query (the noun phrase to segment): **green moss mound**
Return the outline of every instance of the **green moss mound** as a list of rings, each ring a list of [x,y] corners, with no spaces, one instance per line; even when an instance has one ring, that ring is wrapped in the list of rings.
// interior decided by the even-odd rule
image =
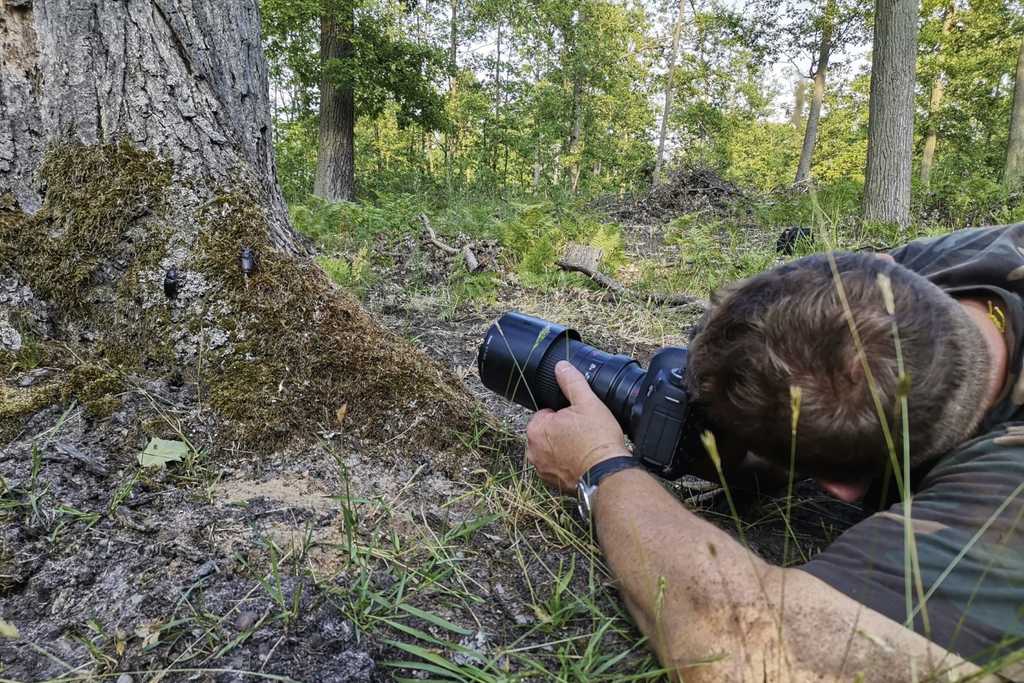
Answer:
[[[172,168],[149,154],[123,144],[92,147],[73,146],[51,152],[42,170],[48,185],[43,210],[31,216],[0,206],[0,254],[39,295],[45,297],[57,315],[63,343],[73,350],[61,366],[70,371],[62,399],[79,399],[96,419],[106,417],[119,407],[124,374],[146,377],[179,375],[196,384],[202,401],[220,417],[220,443],[262,450],[325,430],[358,432],[399,447],[414,444],[442,450],[463,443],[462,435],[478,430],[480,409],[455,377],[396,336],[381,329],[349,295],[337,289],[313,260],[296,258],[275,250],[261,199],[244,186],[223,188],[212,202],[183,209],[176,199]],[[174,301],[165,299],[162,289],[164,271],[172,263],[193,287]],[[254,251],[259,267],[247,276],[239,266],[242,248]]]
[[[9,260],[37,293],[52,303],[60,314],[79,314],[91,303],[88,295],[101,265],[115,261],[123,263],[135,261],[147,243],[130,240],[129,231],[138,219],[160,210],[171,179],[170,165],[126,144],[87,147],[74,146],[48,153],[40,172],[47,182],[44,207],[31,217],[0,205],[0,261]]]

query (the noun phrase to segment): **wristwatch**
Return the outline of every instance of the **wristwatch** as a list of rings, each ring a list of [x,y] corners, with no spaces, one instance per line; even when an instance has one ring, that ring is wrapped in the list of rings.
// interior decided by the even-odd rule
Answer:
[[[592,519],[592,499],[602,479],[613,473],[626,469],[644,466],[637,458],[627,455],[622,455],[605,460],[590,468],[580,479],[577,485],[578,508],[581,519],[589,523]]]

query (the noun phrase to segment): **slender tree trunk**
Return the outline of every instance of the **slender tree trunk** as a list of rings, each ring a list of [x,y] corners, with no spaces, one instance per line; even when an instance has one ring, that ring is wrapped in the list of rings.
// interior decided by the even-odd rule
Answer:
[[[457,68],[458,46],[458,0],[451,0],[450,5],[450,29],[449,52],[449,58],[450,78],[454,78]]]
[[[684,6],[685,0],[680,0],[678,7],[676,20],[673,29],[671,49],[667,66],[663,111],[660,128],[657,153],[653,175],[653,185],[658,185],[661,181],[668,127],[674,92],[674,73],[684,17]]]
[[[920,174],[921,184],[927,190],[930,186],[930,179],[936,151],[938,126],[936,120],[941,109],[941,105],[944,93],[944,74],[940,68],[936,74],[931,88],[928,117],[927,118],[927,133],[922,155]],[[942,33],[944,43],[950,33],[956,17],[956,10],[955,3],[950,2],[944,13]],[[944,47],[940,44],[940,50]]]
[[[832,48],[833,25],[836,8],[836,0],[827,0],[822,19],[822,29],[819,53],[813,78],[813,93],[805,131],[804,139],[795,180],[795,184],[802,184],[810,181],[811,166],[825,90],[827,70]]]
[[[541,153],[541,148],[539,142],[536,147],[531,184],[532,190],[536,191],[539,187],[542,172]]]
[[[1007,155],[1004,176],[1004,181],[1009,188],[1014,189],[1024,180],[1024,40],[1022,40],[1017,65],[1013,107],[1011,115]]]
[[[573,82],[572,93],[572,126],[566,149],[566,156],[572,156],[577,153],[582,133],[582,84],[578,74]],[[580,171],[580,159],[574,159],[570,172],[570,189],[575,194],[577,190]]]
[[[794,87],[794,104],[790,119],[790,123],[796,129],[803,127],[803,113],[805,106],[805,99],[806,89],[802,78],[798,78]]]
[[[873,45],[869,111],[868,143],[864,200],[864,219],[906,226],[910,223],[911,183],[913,141],[915,72],[918,26],[918,0],[875,0],[875,32]]]
[[[354,10],[350,4],[346,3],[338,15],[329,14],[321,17],[320,51],[321,67],[324,72],[320,87],[320,108],[318,160],[314,194],[330,201],[353,201],[355,196],[355,145],[354,138],[355,116],[354,92],[351,86],[340,87],[330,76],[330,65],[337,60],[352,56],[351,35],[354,23]]]

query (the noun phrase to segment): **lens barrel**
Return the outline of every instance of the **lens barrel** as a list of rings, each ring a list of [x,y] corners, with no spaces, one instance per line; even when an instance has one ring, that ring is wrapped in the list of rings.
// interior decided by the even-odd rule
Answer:
[[[557,324],[516,312],[508,312],[488,329],[478,353],[478,369],[482,382],[488,389],[532,410],[547,408],[557,410],[567,406],[568,402],[558,386],[554,373],[555,363],[566,359],[584,375],[594,392],[609,408],[627,434],[631,432],[634,410],[640,387],[647,372],[634,360],[626,356],[610,354],[583,343],[576,331]]]

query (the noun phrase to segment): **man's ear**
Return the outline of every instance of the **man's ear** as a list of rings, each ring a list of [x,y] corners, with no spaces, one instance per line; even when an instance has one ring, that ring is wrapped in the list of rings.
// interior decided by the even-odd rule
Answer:
[[[861,500],[869,489],[871,483],[871,479],[866,479],[856,482],[837,482],[820,479],[816,479],[817,483],[826,491],[836,498],[845,502],[851,503]]]

